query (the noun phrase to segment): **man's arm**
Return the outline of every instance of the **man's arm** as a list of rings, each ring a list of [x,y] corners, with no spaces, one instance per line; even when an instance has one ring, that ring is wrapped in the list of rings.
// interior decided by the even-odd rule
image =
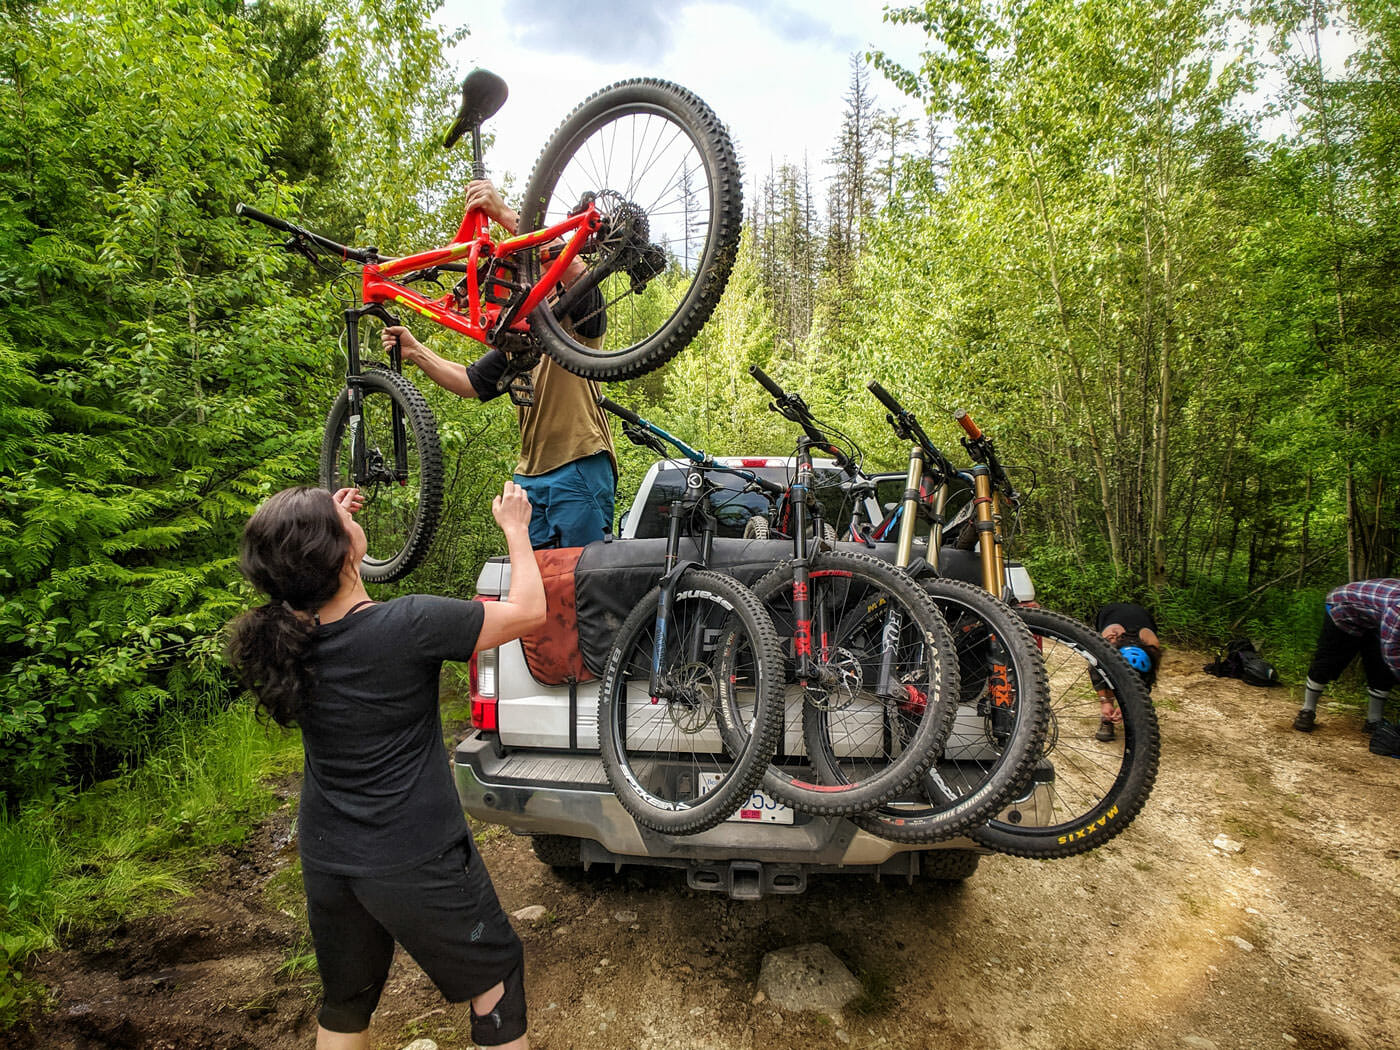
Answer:
[[[420,342],[404,326],[387,326],[381,332],[381,341],[387,354],[391,351],[394,339],[398,338],[403,360],[414,364],[437,385],[462,397],[473,399],[481,397],[470,380],[466,366],[443,358]]]
[[[519,234],[519,214],[507,205],[494,185],[488,180],[476,180],[468,184],[466,195],[466,205],[468,209],[478,208],[512,235]],[[576,256],[564,273],[561,281],[567,288],[585,272],[587,266]],[[556,240],[555,245],[564,243]]]

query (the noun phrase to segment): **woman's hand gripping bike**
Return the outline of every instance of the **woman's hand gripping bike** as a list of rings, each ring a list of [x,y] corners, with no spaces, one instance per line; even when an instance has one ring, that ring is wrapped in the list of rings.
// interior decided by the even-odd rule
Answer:
[[[328,417],[321,455],[321,482],[330,489],[357,486],[367,499],[360,516],[370,546],[360,569],[366,579],[381,582],[402,578],[424,558],[440,516],[443,482],[435,419],[422,395],[404,377],[396,347],[386,365],[361,363],[358,322],[368,315],[388,325],[401,323],[390,307],[412,310],[439,325],[506,352],[513,362],[501,384],[518,403],[530,399],[529,374],[543,352],[580,376],[605,381],[633,378],[660,366],[689,344],[711,314],[723,291],[736,254],[742,213],[741,181],[733,146],[723,125],[702,100],[672,83],[648,79],[622,82],[598,92],[575,109],[548,141],[529,180],[517,235],[498,242],[491,237],[488,217],[480,209],[468,209],[452,242],[444,247],[397,258],[382,256],[374,247],[353,248],[242,203],[234,211],[290,235],[284,247],[316,260],[323,255],[360,266],[359,298],[345,309],[346,385]],[[480,129],[507,99],[504,80],[478,69],[464,80],[460,110],[444,144],[449,147],[471,133],[474,178],[485,178]],[[461,275],[451,289],[434,299],[409,287],[450,273]]]

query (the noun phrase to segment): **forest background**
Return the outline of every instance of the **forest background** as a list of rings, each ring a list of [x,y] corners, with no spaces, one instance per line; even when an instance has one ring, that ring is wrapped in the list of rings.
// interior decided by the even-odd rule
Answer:
[[[1400,10],[1387,0],[936,0],[886,13],[926,43],[918,67],[853,55],[843,123],[832,130],[829,180],[789,163],[756,177],[738,264],[718,311],[694,345],[668,366],[609,394],[712,452],[783,453],[792,438],[744,372],[759,363],[860,443],[869,468],[901,469],[901,453],[864,385],[876,377],[918,412],[937,442],[956,451],[951,410],[965,407],[991,432],[1030,498],[1016,540],[1045,604],[1086,618],[1101,601],[1134,598],[1153,608],[1168,640],[1208,647],[1246,633],[1296,682],[1320,623],[1322,595],[1344,580],[1395,574],[1400,387]],[[411,250],[445,242],[456,227],[470,156],[439,148],[461,73],[447,64],[455,36],[432,26],[433,0],[0,0],[0,798],[0,1021],[33,998],[15,966],[69,929],[181,889],[215,846],[239,839],[268,796],[261,777],[295,762],[295,739],[264,732],[241,703],[220,660],[222,627],[254,598],[235,570],[236,538],[246,516],[272,490],[313,480],[322,424],[339,382],[337,288],[231,213],[241,199],[349,242]],[[467,596],[483,559],[498,552],[487,505],[514,462],[514,416],[427,391],[440,421],[451,489],[430,562],[399,588]],[[1318,40],[1340,24],[1356,43],[1345,71],[1328,73]],[[880,110],[869,84],[888,76],[909,98],[900,113]],[[623,505],[650,453],[623,448]],[[1278,90],[1259,93],[1266,68]]]

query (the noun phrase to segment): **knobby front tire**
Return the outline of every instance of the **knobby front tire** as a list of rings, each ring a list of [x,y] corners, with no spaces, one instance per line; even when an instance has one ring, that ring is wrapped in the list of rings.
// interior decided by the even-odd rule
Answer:
[[[931,842],[964,834],[993,817],[1028,780],[1040,755],[1048,721],[1048,690],[1044,667],[1030,631],[1014,611],[990,594],[965,582],[931,577],[920,581],[943,615],[953,637],[959,672],[960,698],[954,726],[937,762],[909,794],[854,818],[857,824],[873,834],[902,843]]]
[[[444,486],[441,454],[435,417],[421,392],[399,373],[372,365],[361,373],[363,400],[358,433],[364,449],[364,471],[357,473],[348,388],[342,390],[327,416],[320,458],[320,483],[330,491],[358,486],[365,503],[355,518],[366,534],[367,550],[360,567],[362,577],[369,582],[388,582],[402,578],[420,564],[428,551],[440,519]]]
[[[785,719],[792,728],[800,722],[808,772],[789,755],[772,764],[763,778],[763,790],[794,808],[822,815],[850,816],[896,797],[919,779],[936,758],[948,735],[957,704],[958,680],[952,640],[944,620],[925,591],[902,571],[860,553],[828,550],[811,556],[809,591],[813,617],[811,642],[818,680],[799,682],[792,563],[784,561],[754,586],[783,641],[786,664]],[[887,632],[892,664],[889,695],[879,690]]]
[[[1040,642],[1050,693],[1050,723],[1041,754],[1053,768],[1047,809],[1038,812],[1034,793],[973,833],[977,842],[1002,852],[1035,859],[1055,859],[1089,852],[1126,830],[1148,799],[1158,770],[1160,740],[1155,710],[1141,679],[1116,649],[1093,629],[1065,615],[1042,609],[1017,608],[1017,612]],[[1095,676],[1111,685],[1123,717],[1112,741],[1099,742],[1094,737],[1100,723],[1100,707],[1095,685]]]
[[[660,80],[640,79],[618,83],[591,96],[568,117],[545,145],[528,185],[519,226],[522,234],[562,221],[591,194],[605,217],[605,227],[580,255],[592,275],[596,270],[608,327],[601,348],[580,340],[543,304],[530,318],[531,327],[549,355],[575,374],[601,381],[625,380],[647,373],[672,358],[696,336],[718,303],[735,260],[743,214],[741,177],[733,145],[723,124],[700,98],[679,86]],[[525,277],[533,284],[543,270],[535,252],[525,253]],[[574,324],[588,330],[577,313]]]
[[[691,568],[677,582],[672,609],[664,627],[664,645],[656,695],[648,690],[657,634],[660,587],[653,588],[631,612],[620,629],[600,684],[598,722],[601,754],[608,780],[620,802],[640,825],[673,835],[701,832],[727,819],[751,796],[775,750],[781,727],[781,652],[773,625],[755,595],[729,576]]]

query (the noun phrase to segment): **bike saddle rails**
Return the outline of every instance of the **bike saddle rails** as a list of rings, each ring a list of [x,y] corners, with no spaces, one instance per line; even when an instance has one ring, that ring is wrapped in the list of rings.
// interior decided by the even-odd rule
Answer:
[[[461,106],[455,120],[444,141],[444,148],[450,148],[468,131],[477,128],[497,112],[506,101],[508,94],[507,84],[501,77],[487,70],[478,68],[473,70],[463,81]]]

